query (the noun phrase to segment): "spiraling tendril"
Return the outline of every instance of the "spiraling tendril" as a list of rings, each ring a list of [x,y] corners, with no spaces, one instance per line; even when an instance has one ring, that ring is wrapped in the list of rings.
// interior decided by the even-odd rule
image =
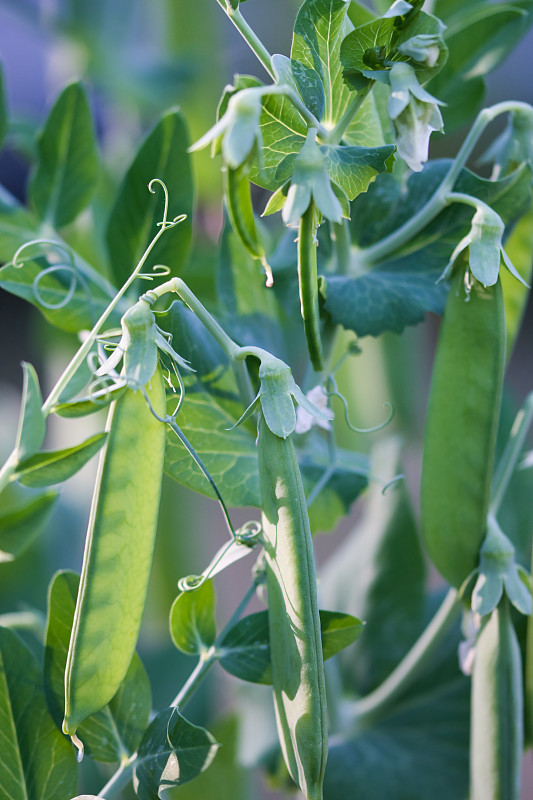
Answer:
[[[166,265],[158,264],[153,267],[153,273],[139,273],[137,276],[138,279],[151,280],[158,278],[167,276],[171,274],[171,269]]]
[[[76,266],[72,251],[65,244],[49,239],[44,238],[32,240],[20,246],[15,253],[12,262],[12,266],[17,269],[23,268],[26,262],[20,258],[22,253],[33,247],[45,247],[54,248],[68,257],[68,263],[57,263],[51,264],[36,275],[32,284],[32,289],[36,302],[42,307],[49,310],[59,310],[67,306],[75,294],[77,286],[81,286],[87,299],[89,306],[92,301],[89,285]],[[47,290],[40,287],[40,282],[46,277],[57,272],[67,273],[70,278],[70,283],[62,300],[57,303],[52,303],[44,299],[43,292]]]
[[[149,191],[153,194],[157,193],[154,187],[156,184],[162,187],[164,194],[164,209],[162,222],[161,221],[156,224],[164,230],[167,228],[172,227],[182,222],[187,218],[187,214],[182,214],[175,217],[170,221],[168,219],[168,213],[169,199],[168,190],[165,183],[160,178],[153,178],[148,185]]]

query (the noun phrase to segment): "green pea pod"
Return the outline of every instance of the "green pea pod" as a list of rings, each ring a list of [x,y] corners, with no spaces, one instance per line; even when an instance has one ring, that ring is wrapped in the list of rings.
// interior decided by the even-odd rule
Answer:
[[[65,674],[65,707],[64,732],[73,736],[81,722],[107,704],[116,693],[128,669],[136,644],[146,597],[158,514],[165,443],[165,427],[151,412],[143,392],[129,389],[111,405],[106,428],[109,432],[107,445],[101,456],[91,510],[80,582]],[[155,411],[163,416],[165,409],[165,394],[161,370],[157,368],[146,391]]]
[[[226,192],[227,206],[231,224],[245,249],[255,258],[261,260],[267,276],[267,285],[271,286],[273,281],[271,271],[266,259],[266,255],[256,224],[252,205],[248,175],[248,166],[244,164],[234,169],[228,165],[226,169]]]
[[[470,786],[470,800],[519,800],[523,743],[523,704],[521,659],[520,650],[510,614],[509,603],[505,599],[492,613],[480,634],[476,646],[472,678]]]
[[[299,468],[292,439],[279,437],[272,433],[261,414],[258,441],[259,468],[263,502],[263,523],[266,559],[273,688],[279,738],[286,763],[292,777],[309,800],[320,800],[327,756],[327,722],[324,674],[312,538]]]
[[[315,371],[322,371],[324,364],[320,328],[317,265],[316,222],[316,210],[312,201],[308,208],[301,217],[299,229],[298,244],[298,269],[301,310],[310,358]]]
[[[425,432],[421,490],[422,531],[427,550],[438,571],[457,588],[478,564],[479,552],[485,533],[501,399],[505,353],[505,314],[500,281],[487,288],[474,279],[469,292],[465,294],[465,270],[460,268],[452,281],[439,340],[433,375]]]

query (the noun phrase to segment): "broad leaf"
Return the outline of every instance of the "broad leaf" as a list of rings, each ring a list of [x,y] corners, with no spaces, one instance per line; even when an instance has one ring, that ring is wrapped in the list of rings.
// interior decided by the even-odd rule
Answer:
[[[151,708],[151,693],[148,677],[138,656],[135,653],[122,685],[115,696],[108,705],[80,725],[77,733],[84,745],[86,753],[96,760],[106,762],[117,762],[125,755],[130,756],[135,752],[148,725]],[[60,571],[54,577],[50,586],[48,604],[48,616],[45,640],[44,683],[47,703],[56,724],[60,729],[64,715],[64,676],[80,576],[70,571]]]
[[[348,3],[344,0],[306,0],[299,10],[295,23],[291,53],[291,57],[319,75],[323,84],[325,95],[325,107],[323,121],[328,127],[332,127],[342,116],[351,98],[352,94],[344,84],[340,59],[340,44],[353,26],[347,17]]]
[[[344,72],[344,80],[355,89],[362,89],[367,81],[361,73],[372,68],[366,57],[367,51],[384,48],[388,52],[395,29],[395,18],[379,18],[356,28],[344,38],[340,52],[340,58]]]
[[[329,800],[344,800],[348,797],[363,797],[367,800],[447,800],[467,797],[468,790],[469,695],[469,680],[459,673],[457,665],[457,636],[450,638],[438,657],[434,658],[423,676],[397,703],[373,721],[368,720],[359,727],[355,719],[352,728],[337,733],[330,743],[325,779],[324,794]]]
[[[268,611],[262,611],[243,618],[226,633],[218,649],[220,665],[229,673],[245,681],[270,685],[272,681]],[[354,642],[360,635],[363,629],[363,623],[358,619],[348,614],[319,610],[322,641],[323,659],[327,660]]]
[[[107,433],[103,432],[95,435],[78,445],[58,451],[46,451],[40,452],[20,462],[17,467],[14,477],[24,485],[35,488],[40,488],[63,482],[69,478],[82,468],[100,449],[106,440]]]
[[[60,95],[51,111],[38,141],[38,163],[29,188],[30,199],[40,218],[54,227],[59,228],[68,224],[87,206],[95,189],[99,171],[99,161],[91,114],[85,90],[81,83],[71,83]]]
[[[195,590],[182,592],[173,603],[170,614],[170,630],[172,640],[177,648],[188,655],[200,655],[208,649],[214,642],[216,637],[215,608],[215,594],[212,581],[208,580]]]
[[[325,307],[335,322],[355,331],[359,336],[377,336],[387,330],[400,333],[406,325],[421,323],[426,312],[442,313],[447,290],[443,283],[437,283],[457,242],[469,231],[472,210],[455,204],[445,209],[403,248],[370,269],[363,267],[357,277],[343,276],[328,277],[324,289]],[[352,227],[355,243],[363,248],[379,241],[413,216],[433,195],[448,169],[447,162],[431,162],[422,172],[411,175],[405,193],[392,176],[381,175],[370,188],[363,202],[355,201],[352,212]],[[531,193],[530,172],[525,165],[500,181],[483,180],[465,170],[456,182],[455,190],[475,196],[492,206],[507,224],[517,219],[527,207]],[[357,253],[353,263],[357,269]]]
[[[7,800],[71,800],[77,789],[77,773],[76,762],[72,746],[56,727],[47,710],[42,687],[42,679],[37,661],[15,633],[0,627],[0,729],[2,733],[2,747],[0,751],[0,798]]]
[[[59,493],[54,490],[37,491],[28,489],[16,483],[12,483],[3,489],[0,495],[0,563],[13,560],[26,550],[47,524]]]
[[[260,129],[262,140],[261,158],[262,162],[261,167],[254,165],[250,172],[250,179],[259,186],[274,191],[289,179],[293,170],[294,159],[301,149],[305,141],[307,130],[307,126],[303,119],[290,100],[280,95],[272,95],[264,97],[263,110],[260,120]]]
[[[23,389],[20,415],[16,441],[17,456],[19,461],[39,450],[44,440],[46,429],[45,418],[41,410],[42,398],[37,373],[31,364],[23,362]]]
[[[483,86],[482,77],[497,67],[511,51],[531,24],[533,3],[529,0],[518,2],[467,5],[464,13],[454,18],[444,35],[450,54],[447,64],[429,85],[430,92],[447,104],[450,112],[444,106],[443,115],[446,129],[465,122],[476,112],[483,96]],[[469,105],[465,103],[468,97]]]
[[[153,179],[161,180],[166,184],[169,194],[168,221],[182,214],[188,215],[186,220],[164,233],[150,254],[145,272],[152,266],[162,264],[169,267],[172,275],[178,275],[185,265],[188,255],[191,235],[192,183],[190,160],[187,150],[189,144],[186,126],[180,111],[172,111],[164,114],[142,144],[122,183],[110,217],[106,235],[114,281],[119,286],[125,282],[138,264],[147,247],[159,230],[158,224],[163,220],[164,194],[161,185],[153,184],[153,194],[149,193],[148,186]]]
[[[347,146],[335,146],[327,145],[320,148],[326,157],[327,167],[331,179],[343,189],[351,200],[368,189],[369,184],[373,181],[377,174],[384,172],[388,169],[388,161],[396,148],[392,145],[371,148]]]
[[[349,659],[340,657],[347,684],[358,693],[368,692],[385,679],[415,641],[423,626],[425,567],[412,510],[404,486],[395,484],[383,496],[380,483],[370,489],[362,518],[345,541],[321,569],[320,592],[321,602],[332,608],[347,611],[365,620],[366,626]],[[389,439],[376,448],[371,472],[385,482],[392,480],[400,471],[398,441]]]
[[[526,214],[517,222],[505,244],[505,250],[511,261],[526,283],[530,285],[533,272],[533,203]],[[529,295],[528,289],[506,270],[501,270],[500,275],[505,305],[507,361],[511,355],[525,310]]]
[[[135,770],[135,791],[140,800],[159,800],[162,791],[178,786],[194,779],[209,766],[216,754],[218,744],[206,729],[192,724],[179,713],[176,708],[168,708],[157,715],[148,728],[139,747]]]
[[[34,213],[20,205],[18,201],[2,186],[0,186],[0,262],[9,262],[18,248],[25,243],[33,239],[37,238],[40,222]]]

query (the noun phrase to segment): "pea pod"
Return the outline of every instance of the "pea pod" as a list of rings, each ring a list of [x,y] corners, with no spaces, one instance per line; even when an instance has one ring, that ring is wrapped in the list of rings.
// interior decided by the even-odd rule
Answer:
[[[480,634],[476,646],[472,680],[471,733],[471,771],[470,800],[519,800],[523,741],[523,706],[521,661],[520,650],[512,622],[508,603],[506,598],[492,613]]]
[[[111,405],[106,428],[109,432],[107,445],[101,456],[91,510],[80,583],[65,673],[65,707],[64,732],[73,736],[81,722],[109,702],[118,689],[128,669],[136,644],[143,611],[150,570],[158,514],[165,441],[165,426],[151,414],[143,392],[129,389]],[[151,403],[158,414],[164,414],[165,396],[161,370],[157,368],[146,390]]]
[[[239,237],[243,246],[255,258],[261,260],[267,276],[267,286],[271,286],[273,282],[271,270],[266,260],[266,255],[256,224],[252,205],[248,175],[248,168],[245,163],[235,169],[228,165],[226,172],[226,194],[227,206],[231,223],[233,228]]]
[[[301,311],[310,358],[315,371],[321,371],[323,367],[323,354],[320,330],[318,286],[317,270],[316,217],[315,204],[311,202],[308,209],[303,214],[300,221],[298,241],[298,270]]]
[[[457,588],[476,566],[485,531],[500,409],[505,355],[505,315],[500,281],[487,288],[474,279],[469,292],[465,294],[465,269],[459,269],[452,282],[440,335],[434,369],[425,431],[421,489],[422,530],[427,551],[440,573]]]
[[[258,441],[259,468],[263,502],[263,525],[265,541],[273,688],[278,730],[283,753],[290,774],[309,800],[320,800],[327,756],[327,725],[324,674],[312,539],[301,477],[292,439],[279,437],[270,430],[261,414]]]

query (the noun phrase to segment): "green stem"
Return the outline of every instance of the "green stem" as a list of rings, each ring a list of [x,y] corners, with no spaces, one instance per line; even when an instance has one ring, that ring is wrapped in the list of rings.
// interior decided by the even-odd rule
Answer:
[[[447,631],[458,615],[461,605],[457,590],[452,588],[448,592],[438,611],[428,626],[411,649],[386,680],[376,689],[367,696],[355,702],[352,708],[352,717],[356,722],[357,726],[364,726],[382,717],[396,700],[424,669]]]
[[[341,223],[333,223],[332,241],[334,245],[336,261],[336,275],[344,275],[349,274],[351,257],[351,238],[349,224],[349,220],[343,219]]]
[[[298,243],[298,273],[301,310],[310,358],[315,371],[320,372],[323,368],[323,356],[320,329],[316,244],[316,217],[314,204],[312,201],[300,220]]]
[[[496,516],[510,481],[513,475],[522,452],[527,433],[533,421],[533,391],[527,397],[523,406],[517,414],[508,439],[494,476],[491,494],[492,498],[489,510],[489,514]]]
[[[217,638],[213,646],[203,653],[196,666],[184,685],[170,705],[176,707],[183,707],[188,701],[214,662],[218,660],[219,654],[217,649],[227,633],[242,615],[256,590],[258,584],[254,581],[247,591],[234,613]],[[130,780],[138,756],[135,752],[129,759],[122,762],[118,769],[104,787],[100,791],[98,796],[110,800],[123,788],[127,785]]]
[[[271,64],[271,55],[252,29],[242,16],[239,10],[230,8],[224,0],[216,0],[236,28],[272,79],[275,79]]]
[[[145,294],[156,299],[162,297],[168,293],[176,293],[181,299],[193,312],[215,339],[229,358],[235,377],[237,385],[243,403],[246,407],[253,402],[255,395],[245,363],[236,357],[241,349],[226,333],[189,288],[181,278],[173,278]]]
[[[341,118],[327,136],[327,141],[329,144],[336,145],[340,143],[344,135],[375,83],[374,79],[362,90],[357,92],[350,102]]]
[[[482,132],[498,115],[512,111],[530,109],[530,105],[516,101],[510,101],[497,104],[480,112],[457,154],[455,159],[439,187],[426,205],[421,208],[418,212],[388,236],[370,247],[364,248],[357,252],[357,262],[360,267],[367,268],[384,259],[409,241],[441,212],[448,203],[448,196],[460,173],[466,164]]]

